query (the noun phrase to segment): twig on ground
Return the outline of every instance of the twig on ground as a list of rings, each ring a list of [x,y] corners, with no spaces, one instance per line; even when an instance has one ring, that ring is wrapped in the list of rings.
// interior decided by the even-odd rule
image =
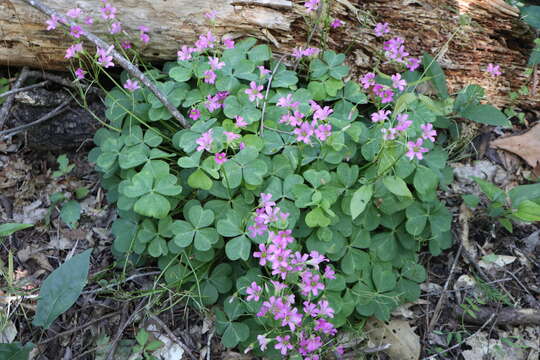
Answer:
[[[474,333],[460,342],[443,351],[437,353],[428,357],[423,358],[422,360],[430,360],[434,359],[439,356],[450,351],[459,347],[464,344],[469,340],[480,333],[495,317],[497,315],[492,313],[488,320],[484,322],[482,326]]]
[[[103,316],[99,318],[83,324],[74,328],[65,331],[57,334],[51,337],[46,339],[38,344],[38,345],[42,345],[50,342],[60,337],[65,336],[78,331],[86,328],[94,324],[114,316],[118,314],[120,312],[116,312],[110,313]]]
[[[142,298],[144,299],[138,304],[136,308],[126,321],[125,319],[128,311],[129,304],[127,302],[122,310],[122,317],[118,328],[114,338],[111,342],[111,348],[105,360],[113,360],[116,350],[119,341],[126,327],[133,322],[138,313],[142,310],[146,301],[146,298]]]
[[[2,129],[7,119],[8,114],[10,111],[15,99],[14,94],[8,96],[6,100],[0,110],[0,130]],[[24,67],[18,77],[11,90],[19,89],[23,84],[27,77],[28,69],[27,67]]]
[[[510,326],[523,325],[540,325],[540,310],[536,309],[526,308],[518,309],[509,307],[507,308],[503,308],[498,311],[497,316],[496,323]],[[455,315],[460,318],[466,323],[478,325],[483,323],[487,319],[498,310],[491,307],[478,307],[474,312],[474,317],[467,311],[458,306],[454,307]]]
[[[430,333],[433,328],[438,320],[439,319],[442,306],[447,297],[447,292],[450,282],[453,278],[457,263],[460,258],[461,253],[463,248],[463,244],[461,242],[456,254],[449,274],[442,291],[438,301],[435,308],[434,313],[429,323],[426,333]],[[468,236],[468,232],[466,235]]]
[[[21,92],[29,90],[36,88],[42,87],[49,83],[48,79],[39,83],[20,88],[11,90],[0,94],[0,98],[8,96]]]
[[[39,124],[48,120],[62,113],[67,110],[67,105],[72,101],[71,97],[70,99],[66,100],[61,104],[50,112],[37,120],[30,123],[19,126],[8,130],[0,131],[0,136],[3,136],[2,140],[3,139],[13,136],[25,130],[26,129]]]
[[[114,60],[132,76],[140,81],[153,93],[174,117],[175,117],[182,127],[189,128],[189,125],[184,116],[179,112],[177,108],[173,106],[164,94],[157,88],[155,84],[151,81],[134,65],[120,53],[113,49],[110,53]],[[51,17],[53,15],[61,18],[63,17],[54,10],[37,0],[21,0]],[[107,49],[111,46],[99,37],[86,30],[83,36],[85,37],[99,48]],[[76,24],[66,20],[65,25],[71,26]]]
[[[189,357],[193,360],[197,360],[197,359],[193,354],[191,350],[176,336],[174,334],[163,321],[156,316],[157,315],[150,314],[149,316],[158,326],[162,328],[162,330],[166,332],[169,337],[180,346]]]

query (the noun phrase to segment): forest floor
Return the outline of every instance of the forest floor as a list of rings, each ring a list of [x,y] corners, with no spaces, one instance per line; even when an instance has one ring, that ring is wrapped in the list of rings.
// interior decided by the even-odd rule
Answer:
[[[89,147],[53,152],[33,150],[23,135],[0,142],[0,223],[11,222],[34,223],[34,227],[18,232],[4,240],[0,248],[3,275],[0,279],[0,342],[20,341],[37,344],[31,358],[40,360],[101,359],[132,359],[136,335],[142,327],[166,344],[155,357],[164,360],[190,359],[189,352],[197,359],[221,359],[250,358],[243,355],[225,351],[214,334],[211,315],[196,312],[185,306],[159,282],[159,268],[116,269],[111,251],[112,236],[109,229],[115,216],[115,209],[108,206],[97,174],[87,160]],[[480,211],[471,211],[461,205],[461,195],[479,192],[468,176],[479,174],[503,188],[509,188],[535,176],[534,171],[515,155],[489,148],[489,138],[499,136],[490,129],[483,129],[470,148],[470,155],[451,165],[455,168],[455,183],[440,195],[454,214],[454,246],[435,258],[426,251],[420,256],[429,274],[419,301],[399,307],[393,314],[393,320],[387,325],[398,330],[379,343],[367,335],[356,348],[370,349],[351,358],[389,358],[381,349],[388,343],[395,349],[417,344],[422,348],[421,358],[456,359],[474,360],[487,359],[538,359],[540,331],[538,312],[540,306],[540,226],[517,223],[511,233]],[[41,330],[31,325],[39,287],[48,274],[73,254],[93,247],[88,284],[74,306],[58,318],[48,330]],[[90,190],[79,199],[82,215],[77,227],[71,230],[59,219],[59,206],[51,204],[51,196],[57,193],[72,194],[81,187]],[[53,172],[58,169],[57,156],[67,153],[70,163],[75,165],[72,171],[61,177],[53,177]],[[520,309],[536,309],[536,319],[520,315]],[[160,321],[146,315],[161,308],[168,309],[160,314]]]

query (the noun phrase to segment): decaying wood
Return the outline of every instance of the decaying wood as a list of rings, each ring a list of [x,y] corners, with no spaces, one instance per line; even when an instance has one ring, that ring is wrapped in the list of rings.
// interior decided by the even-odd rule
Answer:
[[[474,317],[460,307],[454,307],[455,314],[461,319],[462,318],[466,323],[479,325],[483,324],[494,314],[496,314],[495,320],[495,324],[511,326],[524,325],[540,325],[540,310],[536,309],[527,309],[505,308],[498,311],[497,309],[488,307],[481,307],[477,310],[474,311]]]
[[[374,37],[371,29],[376,19],[390,23],[394,34],[404,37],[407,41],[409,52],[413,55],[440,53],[439,59],[447,73],[451,91],[455,92],[465,85],[475,83],[485,87],[491,102],[500,106],[509,105],[508,93],[524,85],[531,86],[534,81],[523,74],[532,47],[533,33],[519,18],[518,10],[501,0],[374,0],[370,1],[336,0],[332,4],[331,15],[346,22],[346,26],[332,31],[328,43],[333,49],[349,52],[355,76],[372,68],[383,40]],[[232,37],[254,36],[273,45],[278,55],[290,52],[292,48],[304,44],[309,29],[304,20],[306,13],[301,1],[273,0],[181,0],[157,2],[153,0],[115,0],[114,4],[119,10],[119,16],[126,30],[136,36],[139,24],[151,27],[152,42],[142,49],[143,56],[150,60],[174,59],[179,46],[193,43],[199,34],[211,29],[203,14],[211,10],[218,11],[214,31],[218,35]],[[0,0],[0,35],[3,43],[0,47],[0,63],[11,65],[30,65],[50,69],[65,69],[66,61],[63,57],[70,40],[58,31],[46,32],[44,25],[45,17],[19,0]],[[531,95],[519,99],[517,105],[523,108],[540,108],[540,95],[531,88]],[[488,63],[500,63],[504,75],[496,79],[486,76],[484,69]],[[99,2],[95,0],[80,0],[76,4],[89,14],[95,14]],[[459,18],[463,13],[473,20],[445,46],[459,24]],[[47,0],[46,4],[56,10],[65,12],[72,4],[67,5],[64,0]],[[92,29],[99,37],[108,31],[103,24],[96,24]]]

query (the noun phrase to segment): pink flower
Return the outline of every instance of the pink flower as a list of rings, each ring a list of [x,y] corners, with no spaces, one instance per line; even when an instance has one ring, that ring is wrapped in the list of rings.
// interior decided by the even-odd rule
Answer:
[[[364,75],[360,78],[360,82],[362,83],[364,89],[367,89],[374,85],[375,85],[375,80],[376,74],[371,72]]]
[[[417,57],[409,57],[407,60],[406,65],[410,72],[414,71],[418,68],[420,67],[420,63],[421,63],[420,59]]]
[[[332,126],[329,124],[325,124],[327,125],[319,125],[314,131],[316,137],[321,141],[325,141],[331,134]]]
[[[98,61],[99,64],[106,68],[114,66],[114,64],[112,61],[113,57],[110,54],[114,47],[114,45],[112,45],[106,50],[98,47],[97,49]]]
[[[287,355],[288,351],[293,349],[293,347],[290,343],[290,335],[283,336],[285,337],[277,336],[276,339],[277,343],[274,348],[277,350],[280,350],[281,355],[283,355],[283,356]]]
[[[407,142],[407,145],[408,151],[405,155],[411,160],[412,160],[416,157],[419,161],[423,159],[423,153],[430,151],[426,148],[422,147],[423,142],[423,138],[418,138],[416,142],[410,142],[412,141]]]
[[[214,21],[218,12],[216,10],[212,10],[204,14],[205,17],[212,21]]]
[[[335,274],[335,272],[332,267],[328,266],[326,266],[325,269],[323,276],[327,279],[336,279]]]
[[[201,113],[200,110],[194,108],[189,111],[189,116],[192,120],[196,121],[197,120],[201,117]]]
[[[386,140],[393,140],[395,139],[397,135],[397,131],[396,128],[382,128],[381,131],[383,134],[383,139]]]
[[[371,118],[372,122],[383,122],[388,119],[388,117],[391,113],[391,111],[387,110],[379,110],[378,112],[374,113],[371,114]]]
[[[204,72],[204,81],[205,83],[214,84],[217,76],[213,70],[208,70]]]
[[[224,163],[228,160],[227,157],[226,153],[222,152],[223,153],[216,153],[214,159],[217,164],[220,165]]]
[[[227,142],[231,142],[241,137],[240,135],[235,133],[231,132],[224,131],[224,135],[225,134],[227,138]]]
[[[179,61],[183,61],[190,60],[192,57],[192,55],[191,55],[195,49],[189,47],[185,45],[183,45],[181,49],[177,53],[178,59]]]
[[[90,16],[86,16],[84,20],[84,23],[87,25],[92,25],[94,23],[94,19]]]
[[[218,70],[224,67],[225,65],[225,63],[219,61],[219,58],[215,57],[210,57],[208,62],[211,67],[212,70]]]
[[[245,148],[245,143],[243,142],[242,141],[239,145],[239,149],[242,150]]]
[[[502,73],[500,70],[500,65],[495,65],[491,63],[490,62],[487,66],[486,71],[487,72],[491,75],[495,77],[502,75]]]
[[[259,335],[257,336],[257,340],[259,344],[259,346],[261,351],[265,351],[267,348],[267,346],[270,341],[269,339],[264,336],[266,335]]]
[[[67,16],[75,19],[76,18],[80,17],[81,13],[82,15],[82,10],[79,8],[75,8],[67,11]]]
[[[292,96],[294,95],[290,94],[289,94],[285,97],[281,97],[279,98],[277,103],[276,106],[281,107],[292,108],[296,108],[301,104],[298,102],[293,101]]]
[[[195,44],[197,51],[202,51],[208,48],[213,48],[214,46],[215,38],[211,32],[210,30],[206,35],[201,35],[199,36],[199,40],[196,41]]]
[[[276,316],[277,319],[282,319],[281,326],[289,326],[289,327],[291,331],[295,331],[296,327],[299,326],[302,320],[302,315],[298,313],[298,309],[296,308],[282,308],[281,310]]]
[[[50,31],[51,30],[56,29],[56,28],[59,24],[59,20],[61,19],[54,15],[51,15],[51,18],[46,21],[46,23],[48,26],[46,30]]]
[[[296,136],[296,140],[300,142],[304,142],[306,144],[310,144],[311,140],[310,139],[314,132],[312,125],[306,122],[303,122],[300,127],[295,129],[293,132]]]
[[[266,247],[265,244],[259,244],[259,249],[260,251],[252,253],[254,258],[259,258],[259,265],[264,266],[265,266],[267,262],[268,252]],[[251,236],[254,237],[256,236]]]
[[[377,23],[374,29],[375,36],[380,37],[390,32],[389,24],[387,23]]]
[[[405,131],[412,125],[412,121],[407,119],[409,118],[409,115],[407,114],[398,114],[397,117],[398,123],[396,127],[394,128],[398,131],[404,132]]]
[[[141,32],[140,33],[140,37],[141,43],[142,41],[145,45],[146,44],[150,41],[150,37],[147,33]]]
[[[319,107],[315,112],[313,116],[313,118],[315,121],[319,120],[323,121],[327,119],[333,112],[333,111],[329,106],[325,106],[324,108]]]
[[[210,152],[210,148],[212,144],[213,140],[213,133],[212,135],[213,130],[209,128],[209,130],[201,135],[196,141],[196,142],[199,146],[197,147],[197,151],[200,151],[205,150]]]
[[[77,79],[82,80],[85,76],[86,72],[81,68],[78,68],[75,72],[75,74],[77,78]]]
[[[324,290],[325,286],[320,280],[320,274],[314,274],[310,271],[306,271],[301,274],[302,282],[300,286],[301,291],[304,296],[308,296],[311,292],[314,296],[318,296],[319,292],[320,291]]]
[[[258,66],[259,72],[260,70],[260,75],[261,77],[265,77],[267,75],[271,74],[271,71],[267,69],[264,66],[260,65],[262,66]]]
[[[317,10],[320,4],[320,0],[307,0],[304,4],[304,5],[309,13],[310,12]]]
[[[303,304],[303,309],[305,314],[314,318],[318,315],[318,309],[316,305],[308,301],[304,301]]]
[[[141,24],[138,28],[140,32],[148,32],[151,30],[146,26],[142,25]]]
[[[405,51],[404,43],[405,41],[403,38],[397,37],[389,40],[385,42],[383,48],[385,51],[385,55],[388,59],[393,60],[399,63],[406,63],[405,58],[410,54]]]
[[[262,290],[262,289],[255,281],[251,283],[251,284],[246,290],[246,294],[247,292],[248,296],[246,299],[248,301],[259,301]]]
[[[407,84],[406,80],[402,79],[400,74],[398,73],[397,73],[391,76],[391,78],[393,83],[392,86],[400,91],[403,91],[405,88]]]
[[[123,87],[129,91],[134,91],[140,88],[140,87],[137,80],[134,80],[128,79],[123,86]]]
[[[325,334],[331,335],[335,335],[337,332],[333,325],[324,319],[318,319],[314,321],[316,324],[314,328],[317,331],[321,331]]]
[[[231,39],[227,38],[223,40],[223,42],[224,46],[228,49],[233,49],[235,46],[235,42]]]
[[[430,123],[426,123],[428,124],[423,124],[420,126],[423,131],[422,138],[426,140],[430,140],[431,142],[435,142],[435,136],[437,135],[437,131],[433,129],[433,125]]]
[[[384,89],[381,95],[381,102],[382,104],[389,103],[393,101],[394,92],[390,89]]]
[[[82,43],[78,43],[71,46],[67,49],[66,48],[66,53],[65,58],[68,59],[74,57],[77,53],[82,51],[83,50]]]
[[[263,99],[263,94],[262,96],[261,90],[263,90],[263,85],[257,85],[256,82],[252,81],[250,83],[250,89],[246,89],[245,92],[249,97],[250,102],[252,102],[256,100],[257,99]]]
[[[328,262],[329,260],[323,255],[316,251],[311,251],[310,254],[311,259],[309,260],[309,264],[313,265],[316,269],[320,269],[318,265],[323,262]]]
[[[342,26],[343,25],[345,24],[342,21],[338,19],[334,19],[330,26],[333,28],[337,28]]]
[[[124,49],[129,49],[133,46],[132,45],[130,42],[126,41],[122,41],[121,43],[121,47]]]
[[[111,24],[111,28],[110,33],[112,34],[116,34],[122,31],[122,26],[121,22],[114,22]]]
[[[101,15],[103,19],[107,20],[111,20],[115,18],[116,16],[117,9],[110,4],[108,3],[103,7],[101,9]]]
[[[314,56],[318,55],[321,49],[310,47],[308,48],[307,48],[303,51],[303,55],[307,57]]]
[[[333,318],[334,316],[334,309],[329,306],[329,302],[325,300],[322,300],[318,302],[318,307],[319,307],[318,311],[318,315],[322,316],[326,316],[330,318]]]
[[[293,57],[297,59],[299,59],[303,57],[304,55],[304,51],[300,48],[294,48],[292,54]]]
[[[244,119],[242,116],[236,116],[235,119],[235,125],[238,127],[244,127],[248,125],[248,124]]]
[[[85,33],[81,27],[77,25],[74,25],[70,27],[70,35],[76,38],[80,38],[80,36],[85,34]]]

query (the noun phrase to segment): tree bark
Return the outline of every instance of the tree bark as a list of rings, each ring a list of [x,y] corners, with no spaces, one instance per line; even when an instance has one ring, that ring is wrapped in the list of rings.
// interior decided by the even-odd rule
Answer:
[[[519,11],[500,0],[368,0],[329,0],[331,16],[345,21],[345,26],[331,31],[328,42],[330,48],[348,53],[354,77],[369,70],[375,63],[383,41],[373,35],[372,28],[376,20],[390,23],[392,33],[406,39],[407,50],[414,56],[426,52],[439,55],[438,60],[446,71],[451,92],[457,91],[467,84],[475,83],[484,87],[491,102],[502,107],[510,104],[509,93],[525,85],[529,87],[530,94],[519,99],[516,104],[521,108],[540,109],[540,96],[536,90],[537,75],[528,76],[524,74],[528,57],[533,47],[534,34],[519,18]],[[192,44],[200,34],[212,28],[203,14],[213,9],[218,12],[213,32],[218,35],[236,38],[253,36],[270,43],[278,54],[289,53],[294,47],[304,45],[311,29],[304,20],[307,15],[302,1],[274,0],[116,0],[112,2],[118,9],[118,16],[127,32],[136,36],[138,26],[143,25],[151,28],[152,41],[140,50],[147,60],[170,60],[176,58],[176,52],[182,44]],[[52,70],[65,70],[67,63],[64,57],[65,49],[73,42],[59,30],[45,31],[45,16],[19,0],[0,0],[0,63],[7,65],[23,65]],[[88,14],[98,16],[99,0],[79,0],[76,4]],[[488,63],[500,64],[504,75],[495,79],[486,75],[484,70]],[[74,3],[66,4],[65,0],[43,0],[49,6],[64,14]],[[472,19],[472,23],[453,37],[463,13]],[[97,21],[91,31],[104,37],[108,30],[103,22]],[[312,44],[318,44],[319,30],[315,29]]]

